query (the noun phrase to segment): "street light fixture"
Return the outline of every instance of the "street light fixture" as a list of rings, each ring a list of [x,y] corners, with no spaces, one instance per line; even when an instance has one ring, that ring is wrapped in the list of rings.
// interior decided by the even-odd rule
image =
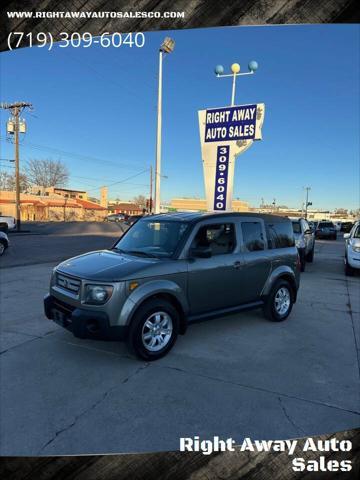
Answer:
[[[250,75],[254,74],[258,67],[258,63],[255,61],[250,61],[248,65],[249,72],[240,73],[241,68],[239,63],[232,63],[231,68],[232,74],[224,74],[224,67],[221,65],[217,65],[214,70],[217,77],[219,78],[228,77],[232,77],[233,81],[232,83],[232,87],[231,106],[233,106],[235,102],[236,79],[239,76]]]
[[[173,52],[175,45],[175,41],[169,37],[166,37],[161,45],[159,49],[159,69],[158,92],[157,122],[157,130],[156,153],[155,180],[155,213],[160,213],[160,191],[161,169],[161,151],[162,129],[162,69],[163,55]]]

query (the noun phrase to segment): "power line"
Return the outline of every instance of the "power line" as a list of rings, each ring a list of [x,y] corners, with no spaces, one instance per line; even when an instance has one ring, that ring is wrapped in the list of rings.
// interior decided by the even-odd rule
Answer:
[[[23,143],[23,147],[33,148],[39,150],[47,150],[55,154],[71,157],[84,161],[92,161],[92,162],[104,164],[104,163],[114,165],[118,167],[126,168],[131,170],[135,168],[126,164],[118,163],[114,161],[107,160],[96,157],[89,156],[63,150],[51,147],[44,145],[36,144],[29,142]],[[9,142],[10,144],[9,139],[0,136],[0,140]]]
[[[103,186],[110,187],[111,187],[118,184],[125,183],[126,181],[136,177],[149,171],[149,169],[145,169],[147,170],[143,170],[143,171],[131,176],[119,181],[111,183],[111,184],[105,185]],[[90,189],[92,190],[87,190],[90,191],[95,190],[95,189]],[[98,188],[96,188],[97,191]]]

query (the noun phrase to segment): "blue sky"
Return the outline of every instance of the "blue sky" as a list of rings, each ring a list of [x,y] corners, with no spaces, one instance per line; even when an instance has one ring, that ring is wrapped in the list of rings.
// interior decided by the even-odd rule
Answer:
[[[35,109],[32,115],[26,114],[28,132],[22,140],[21,162],[34,158],[61,159],[69,168],[71,175],[70,187],[88,190],[91,195],[98,196],[99,186],[134,177],[110,188],[110,197],[129,199],[139,194],[148,194],[149,175],[148,170],[155,157],[157,82],[157,49],[165,35],[170,34],[176,41],[175,51],[164,60],[162,173],[169,178],[162,180],[162,199],[183,196],[204,197],[203,177],[197,115],[199,109],[229,105],[231,92],[231,79],[217,79],[213,73],[214,65],[223,64],[227,70],[235,60],[246,70],[248,62],[253,59],[260,63],[256,75],[238,78],[236,104],[265,102],[266,108],[262,142],[257,142],[237,160],[233,195],[258,206],[262,198],[270,204],[275,196],[277,203],[300,208],[304,194],[302,186],[309,185],[314,208],[359,207],[359,25],[310,25],[294,26],[234,27],[145,33],[145,46],[141,48],[55,48],[50,52],[40,48],[29,48],[0,54],[1,68],[1,101],[31,101]],[[13,158],[12,146],[4,141],[6,114],[1,111],[1,158]]]

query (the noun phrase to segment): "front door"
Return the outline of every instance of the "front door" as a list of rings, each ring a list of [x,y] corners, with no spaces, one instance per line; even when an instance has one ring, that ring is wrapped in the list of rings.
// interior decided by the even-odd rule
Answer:
[[[240,282],[242,259],[242,255],[237,244],[235,224],[230,223],[223,223],[211,224],[200,226],[191,244],[190,248],[211,248],[211,258],[190,258],[188,265],[188,296],[192,315],[208,312],[237,305],[240,303],[238,293],[240,286]]]

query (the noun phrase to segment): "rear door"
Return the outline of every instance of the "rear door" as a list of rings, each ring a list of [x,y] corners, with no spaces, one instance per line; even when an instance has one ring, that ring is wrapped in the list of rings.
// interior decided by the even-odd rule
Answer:
[[[258,300],[271,270],[271,256],[267,244],[264,222],[258,218],[250,219],[242,220],[240,224],[242,239],[242,249],[244,264],[242,267],[242,276],[241,291],[242,303],[245,303]]]

